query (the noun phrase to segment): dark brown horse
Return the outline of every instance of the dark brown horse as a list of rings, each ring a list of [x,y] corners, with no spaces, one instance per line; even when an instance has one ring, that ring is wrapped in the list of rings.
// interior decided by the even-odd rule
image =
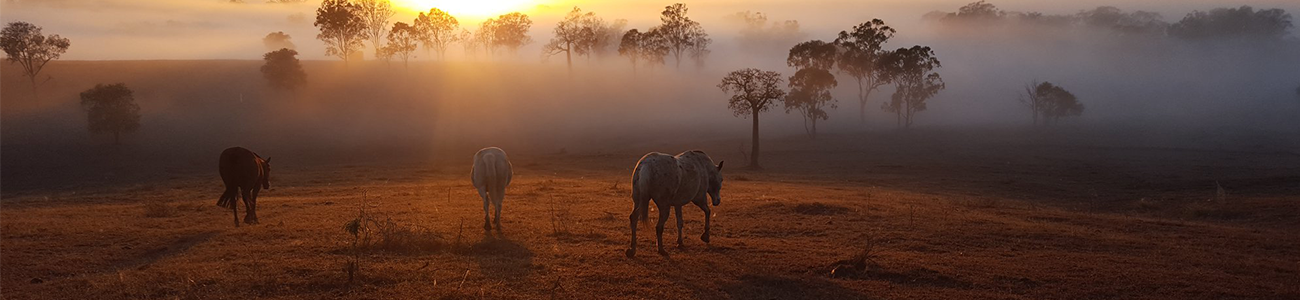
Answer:
[[[256,213],[256,200],[261,189],[269,189],[269,176],[270,170],[269,157],[264,159],[248,149],[237,147],[225,149],[221,154],[219,164],[219,172],[226,187],[225,191],[216,204],[221,207],[230,208],[234,216],[235,226],[239,226],[236,198],[242,196],[246,209],[245,224],[258,224]]]

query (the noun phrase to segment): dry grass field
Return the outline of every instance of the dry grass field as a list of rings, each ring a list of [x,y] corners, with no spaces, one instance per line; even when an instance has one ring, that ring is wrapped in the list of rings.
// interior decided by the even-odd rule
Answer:
[[[711,245],[699,241],[704,216],[691,206],[685,210],[685,248],[670,247],[669,258],[654,254],[652,227],[644,224],[637,258],[623,257],[628,242],[629,174],[642,149],[631,147],[569,153],[526,148],[512,153],[516,175],[505,200],[502,231],[483,232],[481,204],[467,177],[472,149],[461,149],[427,160],[366,164],[298,164],[288,155],[277,156],[271,184],[260,200],[260,225],[233,227],[230,212],[213,205],[222,188],[214,166],[159,172],[145,180],[44,188],[15,179],[3,196],[0,292],[6,299],[321,299],[589,299],[594,298],[823,299],[1300,299],[1300,156],[1290,152],[1248,152],[1142,147],[1093,147],[1016,138],[1017,134],[920,132],[828,135],[811,142],[803,137],[772,139],[765,146],[765,171],[746,171],[733,140],[662,146],[654,150],[679,151],[698,144],[715,158],[729,161]],[[355,249],[345,225],[363,210],[378,222]],[[836,263],[865,254],[868,259],[864,272],[829,276]],[[347,268],[355,257],[359,269],[350,283]],[[664,233],[671,246],[676,231],[671,220]]]

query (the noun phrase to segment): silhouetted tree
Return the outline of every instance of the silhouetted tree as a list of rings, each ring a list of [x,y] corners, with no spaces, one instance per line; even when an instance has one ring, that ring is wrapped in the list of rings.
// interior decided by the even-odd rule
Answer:
[[[1081,12],[1076,15],[1077,18],[1082,24],[1096,28],[1106,28],[1123,35],[1140,35],[1163,34],[1169,24],[1163,21],[1161,15],[1155,12],[1141,11],[1137,11],[1130,13],[1125,13],[1121,9],[1110,6],[1101,6],[1094,9]]]
[[[852,31],[841,31],[835,41],[840,48],[837,61],[837,66],[841,72],[847,73],[855,79],[858,85],[858,98],[860,105],[860,121],[865,122],[866,107],[870,94],[881,86],[890,83],[891,79],[887,72],[882,72],[877,65],[881,57],[886,51],[882,49],[882,45],[890,39],[896,31],[878,18],[853,27]]]
[[[531,37],[527,34],[532,24],[532,22],[527,15],[517,12],[513,12],[501,15],[497,18],[484,21],[485,28],[490,29],[490,45],[492,48],[503,47],[512,53],[517,53],[518,48],[532,42]],[[484,36],[481,32],[478,36]]]
[[[396,13],[392,8],[391,0],[354,0],[359,9],[358,12],[362,19],[365,27],[366,35],[371,39],[372,47],[375,51],[378,58],[381,47],[384,47],[382,41],[384,34],[389,29],[388,20]],[[390,51],[389,54],[396,54]]]
[[[712,51],[708,49],[708,45],[712,43],[712,39],[709,38],[707,33],[703,32],[702,28],[697,28],[698,32],[691,33],[692,39],[688,48],[690,57],[692,58],[696,65],[697,69],[703,68],[707,57]]]
[[[366,22],[360,13],[361,7],[346,0],[324,0],[317,10],[316,20],[313,24],[322,31],[316,37],[326,43],[326,55],[339,57],[346,63],[362,46],[365,39],[369,38]]]
[[[88,130],[92,133],[111,133],[114,137],[114,144],[120,144],[120,134],[133,132],[139,127],[140,109],[134,100],[132,92],[123,83],[108,85],[98,84],[94,87],[80,94],[81,104],[88,114]]]
[[[707,44],[692,49],[695,44],[702,41],[709,41],[701,25],[697,22],[691,19],[686,15],[688,10],[685,5],[681,3],[666,6],[661,15],[661,25],[656,27],[660,35],[669,47],[670,52],[675,58],[677,67],[679,68],[683,53],[697,53],[706,54]]]
[[[576,5],[554,28],[554,36],[542,49],[545,56],[553,56],[564,52],[568,69],[572,71],[572,56],[575,52],[580,53],[588,53],[595,43],[596,39],[596,32],[599,21],[592,12],[583,13]]]
[[[797,44],[789,50],[787,61],[788,66],[799,69],[812,68],[826,70],[831,70],[835,65],[837,58],[838,50],[836,45],[819,40],[813,40]]]
[[[803,116],[806,133],[811,137],[815,138],[817,134],[817,120],[827,120],[829,116],[824,107],[836,108],[835,100],[829,91],[837,85],[837,81],[828,70],[816,68],[803,68],[798,71],[789,80],[790,93],[783,98],[786,112],[797,111]]]
[[[402,22],[396,22],[388,33],[387,38],[389,42],[384,48],[387,53],[393,57],[399,57],[403,60],[404,68],[409,68],[409,59],[411,55],[418,47],[417,33],[414,27]]]
[[[895,84],[896,89],[889,102],[882,105],[882,109],[889,112],[896,112],[898,127],[909,127],[913,123],[915,114],[926,109],[926,101],[945,87],[941,77],[932,70],[941,66],[940,62],[929,47],[914,46],[910,48],[900,48],[883,56],[880,61],[882,70],[889,74]]]
[[[432,8],[427,14],[421,12],[414,22],[413,26],[417,34],[418,40],[422,42],[427,50],[431,49],[436,50],[440,59],[445,59],[446,49],[449,44],[460,39],[456,31],[459,27],[459,22],[455,17],[440,9],[436,8]],[[468,35],[473,36],[467,31],[463,31],[461,35]]]
[[[264,46],[270,51],[281,49],[295,49],[295,45],[292,43],[290,35],[280,31],[270,33],[266,36],[263,39]]]
[[[29,78],[34,96],[38,85],[35,79],[49,61],[59,58],[70,46],[70,42],[67,38],[63,38],[56,34],[47,36],[41,34],[42,28],[26,22],[10,22],[0,33],[0,45],[10,62],[19,64],[24,69],[24,75]]]
[[[476,53],[482,43],[478,42],[478,37],[467,29],[462,29],[460,33],[457,36],[457,38],[461,43],[466,54]]]
[[[295,89],[306,82],[306,75],[299,61],[296,57],[299,53],[294,50],[286,48],[281,49],[264,54],[264,64],[260,69],[270,86],[277,89]]]
[[[958,12],[953,13],[949,13],[942,18],[943,21],[953,21],[977,23],[992,23],[1004,20],[1006,16],[1006,12],[1002,11],[992,4],[982,0],[981,1],[973,2],[959,8]]]
[[[1047,124],[1051,122],[1059,121],[1060,118],[1070,116],[1080,116],[1085,107],[1078,102],[1076,96],[1059,86],[1054,85],[1049,82],[1031,82],[1025,86],[1025,91],[1021,98],[1021,102],[1029,108],[1033,114],[1033,121],[1035,125],[1040,124],[1040,118],[1043,124]]]
[[[625,32],[620,40],[620,44],[618,50],[619,54],[628,58],[631,62],[634,74],[636,73],[636,69],[639,60],[642,56],[641,41],[644,35],[638,29],[632,29]]]
[[[752,134],[752,148],[750,158],[750,167],[757,169],[762,168],[759,164],[759,113],[770,109],[774,102],[781,99],[785,96],[785,92],[780,86],[782,79],[779,73],[771,71],[764,71],[752,68],[734,71],[725,76],[718,87],[732,96],[728,99],[728,106],[736,116],[751,116],[753,121]]]
[[[1244,6],[1235,9],[1229,8],[1217,8],[1208,12],[1196,11],[1190,13],[1177,23],[1170,25],[1168,35],[1187,40],[1214,39],[1275,40],[1280,40],[1288,34],[1289,30],[1293,25],[1290,14],[1281,9],[1270,9],[1255,11],[1251,6]]]

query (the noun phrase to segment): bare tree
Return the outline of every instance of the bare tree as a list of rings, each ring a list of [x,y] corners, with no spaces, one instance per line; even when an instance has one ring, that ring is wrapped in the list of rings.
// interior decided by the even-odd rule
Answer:
[[[299,53],[294,50],[286,48],[281,49],[264,54],[265,63],[260,69],[270,86],[277,89],[285,89],[292,90],[300,86],[306,82],[306,75],[299,61],[296,57]]]
[[[314,25],[321,30],[316,37],[326,43],[326,55],[336,56],[340,58],[346,63],[363,46],[362,42],[369,37],[366,28],[366,24],[360,13],[360,7],[347,0],[324,0],[316,12],[317,16]]]
[[[280,49],[296,49],[295,45],[292,43],[290,35],[280,31],[270,33],[263,38],[263,42],[268,51],[272,51]]]
[[[1047,124],[1059,121],[1060,117],[1079,116],[1083,112],[1084,107],[1073,94],[1061,87],[1048,82],[1044,82],[1040,83],[1035,81],[1026,85],[1024,93],[1021,98],[1021,102],[1029,108],[1033,114],[1033,121],[1035,125],[1040,124]]]
[[[389,29],[388,20],[396,13],[392,8],[390,0],[355,0],[359,9],[359,13],[363,21],[367,35],[370,39],[378,58],[380,48],[383,47],[382,39],[385,32]]]
[[[914,121],[915,114],[926,109],[926,101],[946,87],[940,75],[931,71],[942,66],[929,47],[919,46],[914,46],[910,48],[900,48],[883,56],[881,60],[881,68],[892,77],[897,89],[889,102],[883,104],[882,109],[889,112],[896,112],[898,127],[910,127]]]
[[[817,120],[827,120],[829,116],[826,111],[827,106],[832,109],[836,108],[835,100],[831,95],[830,90],[836,86],[837,82],[832,74],[825,69],[811,68],[799,69],[789,80],[790,92],[783,99],[786,112],[797,111],[803,116],[806,133],[811,137],[815,138],[817,134]]]
[[[445,59],[446,49],[449,44],[460,39],[456,31],[459,27],[459,22],[455,17],[440,9],[436,8],[432,8],[427,14],[421,12],[414,22],[413,26],[417,34],[418,40],[422,42],[427,50],[432,49],[437,51],[439,59]],[[461,35],[469,33],[464,31]]]
[[[58,34],[46,36],[41,33],[42,28],[26,22],[10,22],[0,33],[0,46],[6,54],[8,60],[13,63],[17,63],[23,68],[25,76],[29,78],[34,96],[39,86],[35,79],[49,61],[59,58],[70,46],[70,41],[66,38],[62,38]]]
[[[81,104],[87,112],[88,130],[92,133],[109,133],[113,135],[115,145],[120,143],[120,134],[133,132],[138,129],[140,122],[139,106],[134,101],[133,92],[122,83],[108,85],[98,84],[94,87],[80,94]]]
[[[418,47],[418,34],[414,27],[402,22],[396,22],[388,33],[387,38],[389,42],[384,48],[386,53],[395,57],[400,57],[403,61],[404,68],[409,68],[409,59],[411,55]]]
[[[686,15],[688,10],[685,4],[678,3],[666,7],[661,14],[661,20],[662,24],[657,28],[665,42],[669,47],[670,53],[675,57],[677,69],[679,68],[683,53],[705,53],[707,44],[701,46],[696,49],[691,49],[695,43],[703,41],[709,41],[701,25],[697,22],[691,19]]]
[[[872,92],[891,81],[889,76],[885,73],[880,71],[877,65],[881,57],[885,52],[882,48],[883,44],[893,37],[895,30],[878,18],[853,27],[852,31],[841,31],[835,41],[841,50],[838,56],[838,67],[841,71],[850,75],[856,80],[858,88],[858,98],[860,106],[860,121],[865,122],[866,105]]]
[[[728,101],[728,106],[736,116],[752,116],[752,146],[750,158],[750,168],[761,169],[759,162],[759,113],[770,109],[774,102],[781,99],[785,96],[785,92],[780,86],[782,81],[781,74],[771,71],[764,71],[752,68],[747,68],[729,73],[718,86],[725,93],[732,94]]]

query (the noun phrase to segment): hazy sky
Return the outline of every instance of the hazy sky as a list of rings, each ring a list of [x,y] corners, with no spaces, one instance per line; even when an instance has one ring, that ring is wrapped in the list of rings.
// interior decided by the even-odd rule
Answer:
[[[0,3],[0,17],[4,22],[25,21],[44,27],[47,34],[54,33],[72,39],[72,47],[63,58],[73,60],[135,59],[258,59],[264,51],[260,38],[273,31],[283,31],[291,35],[305,59],[324,59],[322,44],[314,38],[318,30],[311,25],[319,1],[310,0],[297,4],[271,4],[256,0],[246,0],[247,4],[233,4],[220,0],[6,0]],[[871,18],[882,18],[899,28],[901,37],[919,22],[920,15],[933,10],[954,11],[971,0],[871,0],[775,1],[709,0],[686,2],[691,9],[690,15],[704,25],[716,39],[731,34],[720,29],[723,16],[745,10],[766,12],[773,20],[798,19],[813,38],[825,38],[837,31]],[[510,10],[520,10],[530,14],[535,22],[532,31],[535,48],[550,38],[550,31],[558,17],[575,5],[609,19],[628,19],[632,28],[646,28],[657,22],[658,12],[672,1],[623,0],[613,1],[570,0],[510,0],[486,1],[394,0],[395,5],[402,8],[392,20],[410,22],[417,8],[436,6],[445,8],[462,19],[462,27],[473,29],[481,19]],[[1112,0],[1067,1],[995,0],[994,4],[1007,11],[1036,11],[1055,14],[1070,13],[1103,5],[1117,6],[1125,10],[1149,10],[1161,13],[1167,21],[1174,22],[1192,10],[1206,10],[1217,7],[1249,5],[1259,8],[1282,8],[1294,14],[1300,11],[1300,1],[1288,0],[1162,0],[1136,1]]]

